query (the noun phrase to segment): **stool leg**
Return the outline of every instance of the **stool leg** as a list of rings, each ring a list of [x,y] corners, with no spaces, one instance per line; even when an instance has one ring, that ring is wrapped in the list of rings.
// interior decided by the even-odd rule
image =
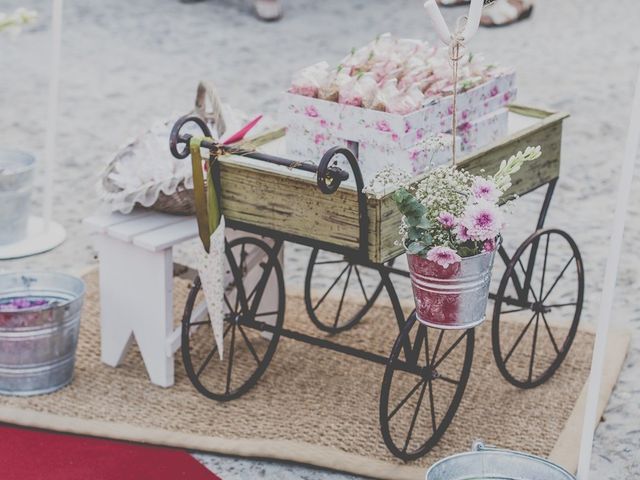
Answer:
[[[167,340],[173,331],[172,266],[172,254],[170,249],[158,252],[150,252],[128,243],[104,236],[100,236],[97,243],[100,259],[101,335],[101,357],[103,362],[112,366],[118,366],[125,357],[134,336],[139,347],[148,373],[152,383],[166,388],[174,384],[174,365],[173,356],[166,349]]]

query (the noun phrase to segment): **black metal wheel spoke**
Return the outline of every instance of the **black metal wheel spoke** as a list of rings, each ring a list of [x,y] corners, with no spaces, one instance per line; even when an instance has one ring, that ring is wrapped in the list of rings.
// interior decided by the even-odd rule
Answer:
[[[530,361],[529,368],[528,380],[530,383],[533,377],[533,373],[535,357],[537,341],[538,334],[539,320],[540,314],[536,315],[534,331],[532,345]]]
[[[423,400],[426,387],[427,382],[423,384],[418,400],[416,408],[413,415],[409,429],[402,452],[406,453],[408,447],[410,442],[413,431],[420,409]]]
[[[336,279],[333,282],[328,289],[322,296],[320,299],[313,308],[314,312],[318,308],[321,303],[323,302],[330,292],[335,286],[339,281],[347,270],[348,270],[350,265],[348,264],[347,264]]]
[[[443,375],[439,375],[436,379],[437,380],[441,380],[448,383],[455,385],[457,385],[460,383],[459,380],[455,380]]]
[[[414,386],[403,398],[394,408],[387,416],[387,420],[391,420],[406,403],[411,397],[426,380],[422,379],[417,382]]]
[[[539,292],[539,298],[542,298],[543,295],[545,278],[547,266],[548,252],[550,239],[550,235],[547,235],[546,238],[545,254],[544,258],[542,275],[541,280]]]
[[[196,377],[200,377],[206,367],[210,362],[213,357],[217,352],[218,348],[217,343],[215,343],[211,351],[207,356],[198,369],[196,373]],[[223,333],[223,340],[226,336],[226,335],[233,325],[231,323],[225,330]]]
[[[525,308],[522,308],[507,310],[502,311],[501,314],[507,314],[520,312],[530,310],[529,306]]]
[[[262,312],[254,314],[253,313],[253,317],[259,317],[266,316],[275,315],[279,313],[278,311],[272,311],[268,312]]]
[[[541,302],[544,303],[558,283],[563,276],[564,274],[575,258],[575,256],[572,256],[560,273],[550,288],[544,296]]]
[[[229,357],[229,365],[227,371],[225,393],[229,395],[231,380],[233,365],[234,356],[235,338],[236,325],[234,322],[231,334],[231,343]]]
[[[549,309],[555,308],[559,308],[571,306],[577,306],[577,302],[572,302],[568,303],[558,304],[547,305],[543,305],[547,308],[551,308]]]
[[[449,355],[460,343],[468,334],[469,330],[466,330],[445,352],[440,358],[439,360],[432,364],[432,369],[435,370]]]
[[[353,266],[354,265],[349,265],[349,267],[345,283],[339,303],[334,321],[333,328],[336,328],[338,324],[342,310],[343,305],[349,282]]]
[[[237,311],[232,307],[230,302],[226,294],[224,294],[223,297],[226,304],[229,310],[233,315],[237,314]]]
[[[359,284],[364,298],[366,302],[370,302],[365,288],[357,265],[354,265],[354,267],[358,281]]]
[[[430,368],[434,368],[435,360],[437,356],[439,349],[441,345],[444,334],[444,330],[440,330],[439,336],[431,358],[430,361],[428,360]]]
[[[429,396],[430,408],[431,417],[433,434],[435,434],[437,430],[437,426],[435,406],[432,381],[430,378],[427,383],[428,383]]]
[[[240,332],[250,352],[256,361],[258,365],[258,367],[261,363],[261,361],[253,345],[248,338],[248,337],[242,328],[241,325],[238,325],[238,329]]]
[[[541,312],[542,317],[545,328],[556,353],[556,354],[560,354],[560,350],[554,337],[549,324],[544,313],[545,312]]]
[[[506,364],[513,354],[533,322],[537,315],[537,313],[534,313],[531,318],[526,325],[524,329],[523,329],[504,359],[504,363]]]

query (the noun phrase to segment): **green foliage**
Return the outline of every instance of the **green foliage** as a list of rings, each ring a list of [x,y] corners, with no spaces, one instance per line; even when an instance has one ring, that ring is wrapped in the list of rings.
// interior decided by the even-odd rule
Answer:
[[[405,247],[409,253],[420,255],[424,253],[430,248],[433,243],[433,238],[428,230],[433,226],[427,217],[427,210],[425,206],[417,200],[414,195],[404,188],[399,188],[394,194],[394,199],[400,211],[403,215],[406,229],[405,238]]]

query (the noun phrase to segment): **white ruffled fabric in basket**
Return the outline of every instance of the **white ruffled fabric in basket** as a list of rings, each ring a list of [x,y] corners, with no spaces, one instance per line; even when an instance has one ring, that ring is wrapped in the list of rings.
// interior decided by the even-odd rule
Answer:
[[[178,187],[183,185],[188,189],[194,188],[190,159],[176,159],[171,153],[169,147],[169,138],[172,127],[179,117],[154,122],[151,128],[135,139],[129,142],[116,153],[114,160],[114,169],[106,176],[116,191],[108,191],[101,181],[98,188],[100,198],[112,210],[129,214],[136,205],[149,207],[155,204],[161,192],[169,196],[175,193]],[[248,115],[223,103],[222,110],[227,129],[222,141],[242,128],[250,119]],[[264,117],[250,133],[250,137],[258,135],[274,125]],[[194,126],[192,131],[185,132],[199,136],[204,135]],[[210,125],[212,132],[217,131]]]

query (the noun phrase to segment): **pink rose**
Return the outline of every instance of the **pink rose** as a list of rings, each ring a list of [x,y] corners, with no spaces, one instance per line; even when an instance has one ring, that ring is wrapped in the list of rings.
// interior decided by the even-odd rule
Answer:
[[[319,116],[319,114],[316,108],[312,105],[311,106],[307,106],[305,109],[305,114],[310,117],[314,118]]]
[[[318,145],[324,143],[325,139],[325,136],[321,134],[317,134],[314,139],[314,143]]]

